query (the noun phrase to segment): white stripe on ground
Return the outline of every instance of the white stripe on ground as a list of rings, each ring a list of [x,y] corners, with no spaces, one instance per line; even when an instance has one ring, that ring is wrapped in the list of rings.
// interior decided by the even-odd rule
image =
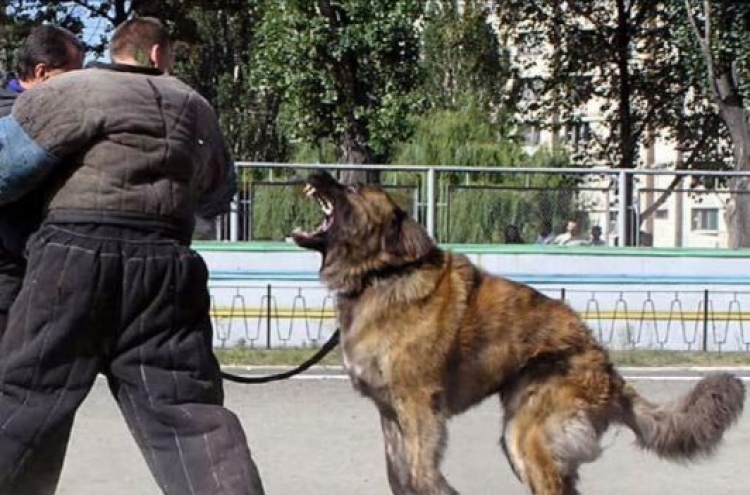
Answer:
[[[647,367],[629,366],[617,367],[617,369],[621,374],[638,373],[657,373],[661,372],[671,374],[688,373],[692,372],[696,373],[719,372],[746,373],[750,373],[750,366],[653,366]],[[291,366],[275,365],[222,365],[222,371],[233,370],[251,374],[263,373],[268,371],[273,372],[278,372],[285,371],[292,368]],[[328,372],[332,372],[329,374],[344,373],[343,366],[313,366],[309,371]]]
[[[671,382],[675,381],[694,382],[698,381],[704,376],[696,375],[623,375],[624,380],[635,382],[641,381],[656,382]],[[349,380],[349,376],[343,373],[329,374],[323,374],[319,373],[311,374],[303,374],[305,373],[288,378],[292,380]],[[240,376],[257,377],[266,375],[263,373],[252,373],[242,373]],[[738,376],[740,380],[750,383],[750,376]]]
[[[624,376],[624,380],[631,382],[691,382],[697,382],[703,377],[699,376],[637,376]],[[307,374],[307,375],[302,374],[287,378],[291,380],[312,381],[339,380],[349,380],[348,375]],[[742,381],[750,383],[750,377],[746,376],[737,377]],[[242,376],[264,376],[258,375],[248,374]]]

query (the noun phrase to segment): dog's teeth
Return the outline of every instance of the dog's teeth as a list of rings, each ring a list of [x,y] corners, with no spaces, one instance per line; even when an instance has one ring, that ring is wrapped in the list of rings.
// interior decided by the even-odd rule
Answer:
[[[303,232],[303,231],[300,227],[296,227],[293,229],[293,233],[298,234]]]
[[[325,215],[330,216],[333,212],[333,207],[331,203],[326,201],[324,205],[322,205],[322,211],[323,211]]]
[[[306,184],[303,191],[306,196],[309,197],[315,193],[316,191],[314,187],[309,184]]]

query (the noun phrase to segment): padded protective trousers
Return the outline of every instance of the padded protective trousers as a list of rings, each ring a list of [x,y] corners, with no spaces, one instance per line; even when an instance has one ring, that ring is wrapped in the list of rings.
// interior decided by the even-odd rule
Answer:
[[[72,417],[68,424],[63,426],[51,433],[40,449],[35,450],[29,457],[15,479],[14,484],[8,492],[20,495],[54,495],[58,484],[73,422]],[[22,257],[0,248],[0,338],[4,335],[7,327],[9,310],[19,293],[22,285],[26,267],[26,260]]]
[[[27,495],[45,493],[44,488],[28,486],[28,470],[44,468],[27,460],[36,458],[35,452],[48,450],[69,425],[100,372],[106,375],[113,394],[160,488],[167,495],[255,495],[263,493],[258,471],[250,455],[242,428],[235,415],[223,407],[223,393],[218,364],[213,353],[206,266],[198,254],[165,235],[124,227],[80,225],[45,225],[29,244],[28,270],[21,291],[10,310],[8,328],[0,343],[0,494]]]

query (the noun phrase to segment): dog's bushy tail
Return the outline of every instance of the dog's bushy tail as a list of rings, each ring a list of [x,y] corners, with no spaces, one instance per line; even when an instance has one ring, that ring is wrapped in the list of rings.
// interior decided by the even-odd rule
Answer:
[[[745,387],[740,379],[727,373],[717,373],[705,377],[686,395],[672,402],[661,405],[652,404],[639,395],[631,385],[626,384],[623,395],[624,423],[633,430],[641,447],[651,451],[664,458],[677,461],[688,461],[711,455],[721,442],[725,430],[735,423],[742,412],[745,396]]]

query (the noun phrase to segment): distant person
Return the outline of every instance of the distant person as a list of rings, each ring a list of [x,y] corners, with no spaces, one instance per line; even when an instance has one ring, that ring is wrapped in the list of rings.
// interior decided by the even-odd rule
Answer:
[[[504,234],[504,244],[523,244],[524,242],[522,238],[519,230],[516,225],[510,224],[505,227]]]
[[[534,244],[541,245],[545,245],[552,244],[555,238],[552,232],[551,222],[545,221],[542,225],[539,232]]]
[[[566,223],[566,227],[565,232],[560,234],[554,239],[553,244],[558,245],[574,245],[581,244],[581,240],[579,236],[579,230],[578,223],[574,220],[570,220]]]
[[[589,243],[593,246],[599,246],[606,245],[606,242],[601,238],[602,230],[600,226],[596,225],[591,228],[590,235],[590,239]]]

